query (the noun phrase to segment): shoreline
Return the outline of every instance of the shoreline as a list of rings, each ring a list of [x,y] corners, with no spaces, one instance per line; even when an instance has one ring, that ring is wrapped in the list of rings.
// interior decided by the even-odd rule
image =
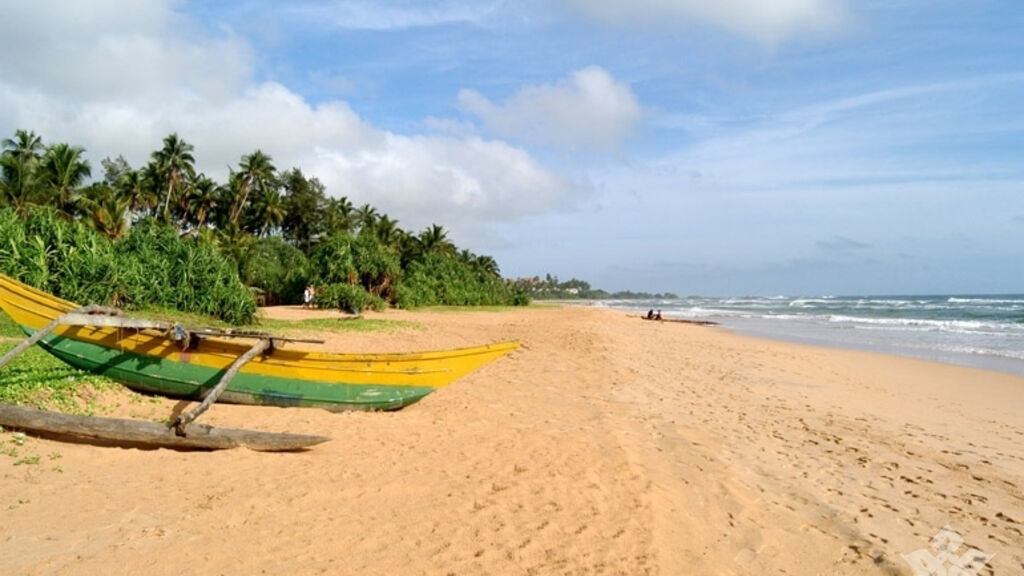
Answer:
[[[953,366],[969,367],[1017,376],[1024,376],[1024,360],[995,355],[974,354],[967,352],[946,351],[923,348],[918,349],[875,343],[860,343],[847,341],[822,335],[781,333],[777,330],[771,330],[765,321],[750,323],[743,327],[739,321],[722,322],[721,325],[737,334],[777,341],[844,350],[869,352],[940,363]]]
[[[928,551],[931,538],[948,525],[971,547],[996,556],[988,563],[1000,575],[1024,566],[1024,398],[1022,377],[901,357],[747,337],[719,327],[637,321],[614,309],[563,307],[450,313],[389,311],[367,315],[409,322],[386,332],[326,334],[325,349],[363,351],[435,349],[510,339],[522,340],[522,348],[397,413],[333,413],[312,409],[215,405],[202,418],[210,425],[329,435],[333,440],[301,454],[270,454],[236,450],[209,453],[113,448],[29,438],[16,447],[11,432],[0,433],[0,448],[17,451],[17,457],[0,453],[0,572],[7,574],[177,573],[187,563],[199,573],[252,574],[536,573],[705,575],[767,573],[856,575],[914,573],[903,556]],[[118,393],[110,401],[115,416],[152,419],[166,415],[178,401]],[[332,312],[283,308],[266,314],[332,317]],[[38,463],[14,465],[35,455]]]
[[[874,340],[862,334],[859,341],[850,337],[858,331],[849,332],[818,323],[815,318],[786,318],[722,317],[710,316],[706,318],[686,316],[684,311],[672,310],[666,315],[665,320],[696,323],[711,322],[738,334],[778,341],[818,346],[842,350],[866,351],[943,363],[951,365],[972,367],[1024,377],[1024,358],[1017,358],[1003,355],[915,346],[912,341],[894,342],[884,338]],[[625,306],[608,306],[605,301],[593,300],[584,302],[560,301],[563,305],[618,310],[628,314],[642,314],[642,309]]]

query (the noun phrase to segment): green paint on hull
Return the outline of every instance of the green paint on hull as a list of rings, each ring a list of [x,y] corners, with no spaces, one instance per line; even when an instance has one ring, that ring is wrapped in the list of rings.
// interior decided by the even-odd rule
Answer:
[[[215,386],[225,371],[207,367],[126,352],[65,337],[50,335],[39,344],[51,354],[72,366],[116,380],[135,390],[173,397],[200,398],[204,390]],[[431,387],[398,386],[334,383],[276,377],[240,372],[231,382],[220,399],[225,402],[245,404],[318,407],[334,411],[355,410],[396,410],[413,403],[435,390]]]

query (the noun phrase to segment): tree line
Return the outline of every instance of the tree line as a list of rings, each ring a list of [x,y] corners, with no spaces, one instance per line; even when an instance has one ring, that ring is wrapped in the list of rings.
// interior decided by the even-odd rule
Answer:
[[[616,299],[677,299],[677,295],[669,292],[663,293],[654,293],[627,291],[608,292],[604,290],[592,287],[588,282],[574,278],[567,281],[560,281],[558,277],[549,273],[543,278],[536,276],[529,278],[521,278],[514,281],[514,285],[516,290],[526,293],[530,298],[538,300],[572,300],[576,299],[587,300]]]
[[[0,156],[0,207],[24,222],[40,211],[52,210],[60,220],[81,226],[114,245],[124,243],[140,225],[152,237],[155,229],[171,230],[179,242],[208,246],[234,270],[241,284],[262,303],[298,303],[305,284],[317,284],[319,305],[356,309],[393,305],[405,307],[432,305],[525,304],[529,296],[501,278],[495,259],[456,248],[442,225],[434,224],[414,234],[401,228],[396,221],[367,203],[357,207],[345,197],[330,197],[320,180],[305,175],[298,167],[279,171],[268,154],[258,149],[241,157],[237,167],[231,167],[226,182],[218,182],[195,169],[194,147],[176,134],[169,134],[143,167],[132,168],[122,156],[101,160],[102,178],[91,181],[93,170],[83,148],[66,143],[45,144],[33,131],[19,130],[3,141]],[[154,246],[142,242],[137,249],[167,248],[164,236]]]

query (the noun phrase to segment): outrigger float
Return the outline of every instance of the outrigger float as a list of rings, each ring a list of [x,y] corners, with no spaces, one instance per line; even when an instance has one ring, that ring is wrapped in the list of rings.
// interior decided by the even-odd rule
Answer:
[[[218,431],[207,426],[201,428],[193,421],[216,401],[259,405],[319,407],[329,410],[396,410],[421,399],[429,393],[516,349],[520,343],[512,341],[482,346],[416,353],[382,354],[342,354],[283,348],[285,344],[322,342],[317,340],[283,337],[262,332],[211,328],[190,328],[174,323],[125,317],[120,309],[94,305],[80,307],[0,274],[0,306],[29,337],[0,359],[0,368],[35,343],[69,365],[114,379],[137,391],[203,401],[191,411],[177,416],[160,430],[134,425],[149,424],[125,419],[118,425],[79,435],[95,438],[175,447],[216,448],[244,445],[253,449],[296,450],[328,440],[323,436],[280,435],[276,438],[244,437],[243,431]],[[21,423],[15,422],[10,409],[0,411],[0,426],[25,427],[24,421],[43,422],[41,415],[20,415]],[[131,438],[121,437],[125,427],[132,427]],[[182,439],[194,440],[195,444],[181,445]],[[287,443],[282,436],[293,437]]]

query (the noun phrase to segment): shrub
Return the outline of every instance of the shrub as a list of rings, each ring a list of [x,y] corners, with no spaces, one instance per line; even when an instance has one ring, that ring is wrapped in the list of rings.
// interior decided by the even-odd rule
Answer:
[[[179,237],[175,230],[151,220],[142,221],[121,241],[114,243],[82,224],[62,217],[52,209],[31,209],[23,221],[8,208],[0,211],[0,272],[55,295],[82,304],[96,303],[117,305],[130,310],[145,307],[157,307],[215,316],[230,323],[245,324],[251,322],[256,310],[255,303],[231,266],[209,241]]]
[[[9,208],[0,212],[0,272],[64,299],[80,302],[107,302],[113,275],[115,271],[113,249],[108,241],[91,229],[75,221],[66,219],[52,208],[31,209],[22,220]]]
[[[352,238],[344,235],[335,235],[316,245],[310,256],[309,261],[313,279],[319,284],[323,285],[348,283],[350,275],[354,275],[356,271],[351,246]]]
[[[332,283],[319,288],[316,297],[317,306],[323,308],[337,308],[357,315],[363,310],[369,308],[376,310],[383,310],[385,306],[384,300],[371,294],[360,286],[343,283]]]
[[[179,237],[175,230],[148,219],[136,225],[125,239],[115,245],[119,267],[125,271],[123,277],[124,305],[128,307],[155,306],[214,316],[233,324],[246,324],[251,322],[256,310],[256,305],[248,290],[240,281],[232,264],[223,258],[212,243],[203,239]]]
[[[410,263],[394,291],[396,305],[406,308],[430,305],[509,305],[517,301],[510,287],[496,275],[477,271],[470,265],[454,257],[438,254],[428,254]]]
[[[309,281],[309,262],[305,255],[297,248],[289,244],[279,237],[257,238],[240,267],[243,284],[256,289],[262,295],[265,304],[289,303],[294,304],[301,302],[302,292]]]

